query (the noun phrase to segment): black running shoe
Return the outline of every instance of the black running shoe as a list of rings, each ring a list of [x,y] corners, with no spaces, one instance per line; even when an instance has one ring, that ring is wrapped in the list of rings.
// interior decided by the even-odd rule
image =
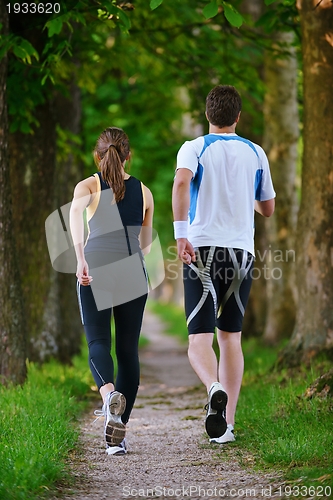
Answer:
[[[214,383],[210,389],[208,397],[208,402],[205,408],[207,411],[205,422],[205,426],[207,434],[211,438],[216,438],[221,436],[225,433],[227,429],[226,414],[225,415],[228,397],[221,384],[219,383]]]

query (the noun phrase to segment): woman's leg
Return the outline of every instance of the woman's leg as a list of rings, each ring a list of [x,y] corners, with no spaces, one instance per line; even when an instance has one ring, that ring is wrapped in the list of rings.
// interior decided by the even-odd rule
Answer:
[[[126,398],[126,408],[121,420],[126,424],[129,419],[136,397],[138,389],[140,376],[140,371],[138,351],[138,345],[141,329],[144,310],[147,298],[147,294],[132,301],[113,307],[115,326],[116,353],[118,365],[118,372],[115,386],[117,391],[121,392]]]
[[[111,347],[111,329],[110,325],[111,315],[111,309],[107,309],[99,311],[97,309],[93,294],[90,286],[82,286],[78,284],[78,298],[82,322],[83,323],[89,350],[89,365],[96,384],[104,401],[106,394],[114,389],[114,367],[112,358],[110,353]]]
[[[113,361],[110,353],[111,347],[111,308],[99,311],[97,309],[94,297],[90,286],[82,286],[78,285],[78,297],[82,321],[85,330],[89,351],[89,362],[90,368],[103,400],[103,413],[105,417],[104,428],[104,435],[108,454],[120,453],[126,453],[126,450],[120,445],[123,441],[126,433],[126,428],[122,420],[122,416],[126,406],[126,401],[124,395],[114,391],[114,370]]]

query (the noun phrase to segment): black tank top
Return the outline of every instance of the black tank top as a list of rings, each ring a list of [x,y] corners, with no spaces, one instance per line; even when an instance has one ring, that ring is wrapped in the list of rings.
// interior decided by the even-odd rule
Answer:
[[[85,249],[85,254],[109,252],[119,254],[119,256],[131,255],[138,252],[141,254],[139,239],[139,235],[144,218],[145,204],[143,186],[139,180],[131,176],[125,181],[125,193],[124,197],[120,202],[112,204],[113,197],[113,193],[108,184],[104,182],[100,172],[93,174],[97,180],[98,189],[95,197],[93,201],[87,208],[87,220],[89,228],[89,232]]]

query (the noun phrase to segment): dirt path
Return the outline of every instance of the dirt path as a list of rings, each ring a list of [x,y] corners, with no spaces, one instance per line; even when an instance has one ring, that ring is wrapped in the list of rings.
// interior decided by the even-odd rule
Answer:
[[[230,445],[210,445],[204,431],[204,417],[203,406],[206,401],[205,391],[189,364],[185,346],[181,346],[176,339],[163,333],[163,324],[147,311],[142,332],[151,342],[141,353],[141,384],[136,403],[127,429],[128,454],[124,456],[106,456],[103,440],[103,418],[93,424],[93,408],[82,423],[80,439],[84,450],[83,455],[74,457],[72,467],[78,483],[61,498],[65,500],[115,500],[127,498],[199,499],[206,498],[247,498],[258,499],[279,497],[277,477],[251,472],[251,457],[246,455],[237,443]]]

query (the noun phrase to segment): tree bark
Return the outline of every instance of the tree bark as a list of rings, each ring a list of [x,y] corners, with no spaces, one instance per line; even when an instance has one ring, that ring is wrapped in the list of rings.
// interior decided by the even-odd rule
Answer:
[[[262,336],[264,330],[267,313],[267,281],[264,276],[264,270],[265,262],[260,260],[259,256],[263,255],[267,252],[268,240],[264,218],[260,214],[255,214],[255,244],[256,260],[254,264],[252,285],[243,323],[243,337]],[[256,132],[255,121],[253,116],[243,111],[241,117],[238,127],[237,133],[245,137],[258,144],[262,144],[263,138],[262,133]],[[242,14],[251,18],[256,23],[264,11],[264,2],[261,0],[252,0],[250,1],[244,0],[239,7]],[[263,68],[260,63],[258,70],[258,74],[263,74]],[[250,94],[247,98],[251,99]],[[258,101],[255,105],[258,106]]]
[[[56,273],[54,286],[59,310],[57,334],[56,335],[58,350],[58,359],[63,363],[69,363],[72,357],[80,352],[83,329],[80,317],[76,291],[76,278],[75,274]],[[79,181],[83,179],[84,173],[83,164],[73,150],[77,145],[73,144],[69,137],[67,141],[67,147],[72,151],[64,158],[57,159],[56,169],[57,173],[56,194],[56,206],[60,207],[72,201],[74,188]],[[80,90],[75,83],[71,83],[69,90],[69,96],[58,95],[56,99],[57,121],[60,127],[74,135],[79,135],[81,127],[81,95]],[[45,312],[47,315],[48,307]],[[52,295],[50,302],[52,304]]]
[[[53,317],[54,331],[50,333],[50,328],[44,323],[44,311],[51,285],[52,269],[48,253],[45,234],[45,220],[52,211],[54,202],[55,168],[56,141],[54,113],[52,103],[47,101],[36,109],[35,115],[41,125],[34,128],[34,133],[30,135],[19,132],[10,135],[10,151],[11,185],[15,202],[13,206],[14,232],[22,276],[23,293],[26,310],[26,321],[28,332],[28,356],[31,361],[42,361],[57,353],[57,346],[54,339],[57,327],[56,322],[56,317]]]
[[[0,340],[1,344],[0,353],[0,382],[4,384],[11,382],[17,384],[23,383],[26,377],[26,359],[25,320],[23,310],[23,305],[13,232],[12,221],[12,201],[10,181],[10,173],[8,157],[8,122],[6,92],[7,68],[7,56],[0,61],[0,184],[1,188],[0,193],[0,312]],[[3,35],[8,34],[8,17],[5,2],[0,0],[0,21]]]
[[[333,62],[333,3],[329,0],[317,1],[299,0],[298,5],[301,21],[304,82],[304,146],[302,188],[302,199],[299,213],[297,239],[298,244],[297,259],[297,282],[299,298],[295,329],[281,361],[290,365],[310,360],[319,352],[333,350],[333,176],[333,117],[332,86]]]
[[[264,330],[267,313],[267,280],[265,280],[265,262],[260,260],[259,256],[264,255],[267,250],[269,244],[268,242],[264,219],[260,214],[255,214],[255,254],[256,258],[253,269],[252,274],[253,279],[249,299],[245,313],[243,325],[243,333],[244,338],[257,337],[261,337]]]
[[[73,355],[80,351],[82,328],[75,290],[76,279],[74,274],[59,273],[52,269],[45,237],[45,220],[55,210],[71,201],[75,184],[83,177],[83,168],[72,154],[57,160],[56,129],[58,124],[74,133],[78,133],[80,124],[80,98],[78,88],[72,85],[71,96],[66,98],[60,95],[48,100],[36,109],[36,116],[40,124],[34,131],[33,135],[14,133],[11,138],[11,148],[13,152],[11,156],[12,185],[16,200],[21,200],[14,208],[15,231],[21,266],[25,270],[23,280],[25,301],[27,305],[27,322],[29,334],[28,356],[32,361],[44,362],[52,357],[64,363],[69,363]],[[15,175],[20,170],[22,175]]]
[[[63,362],[69,362],[73,354],[79,353],[82,330],[75,292],[75,275],[65,275],[58,273],[52,269],[45,237],[45,220],[57,208],[71,201],[74,186],[83,176],[82,167],[74,160],[72,155],[62,156],[60,160],[57,148],[57,125],[70,130],[73,134],[78,133],[80,120],[80,98],[78,89],[73,83],[68,85],[69,94],[66,98],[56,93],[54,87],[38,85],[39,73],[32,67],[27,68],[17,63],[13,67],[13,71],[20,72],[20,76],[28,79],[29,91],[33,100],[39,93],[38,103],[34,110],[34,115],[40,126],[34,126],[32,135],[16,132],[10,136],[10,149],[11,183],[16,203],[13,210],[14,220],[14,232],[19,254],[21,268],[25,270],[22,276],[23,290],[26,306],[26,322],[29,335],[28,344],[28,358],[34,361],[43,362],[53,357]],[[29,40],[40,54],[48,40],[46,31],[41,32],[38,26],[33,25],[28,28],[30,18],[19,14],[12,14],[10,22],[12,32],[20,34]]]
[[[266,52],[265,59],[265,75],[266,91],[264,103],[264,136],[263,145],[268,157],[274,185],[277,195],[277,202],[274,216],[268,220],[266,225],[268,237],[270,244],[265,261],[267,269],[267,293],[268,305],[266,322],[263,339],[270,344],[275,344],[283,338],[290,338],[295,324],[296,308],[295,269],[296,254],[295,247],[295,235],[297,214],[296,181],[297,152],[299,133],[299,124],[297,94],[297,65],[296,52],[293,46],[294,36],[293,32],[280,32],[275,35],[272,50]]]

